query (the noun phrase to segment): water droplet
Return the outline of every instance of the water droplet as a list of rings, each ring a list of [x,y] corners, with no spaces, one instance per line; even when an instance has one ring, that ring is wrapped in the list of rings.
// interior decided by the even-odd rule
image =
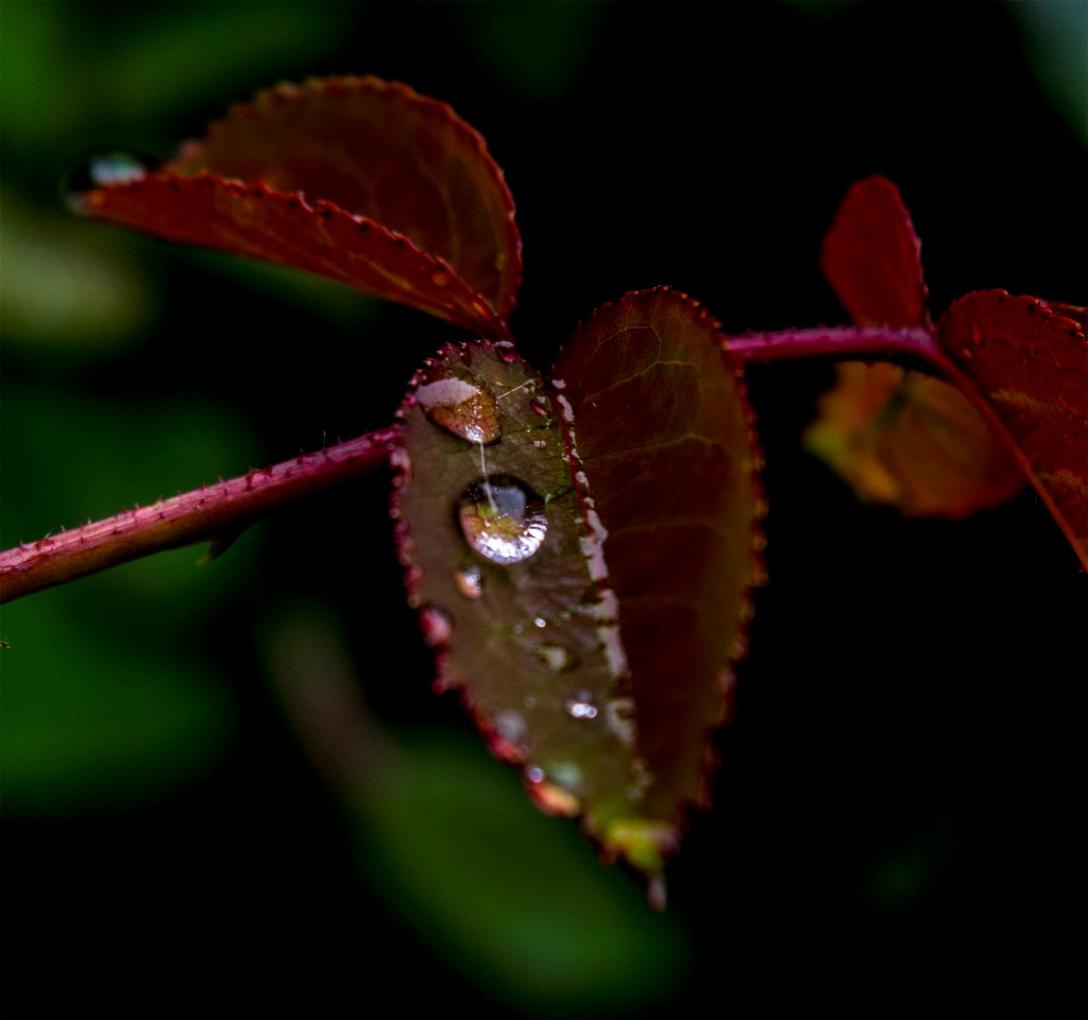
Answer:
[[[542,617],[536,617],[533,621],[535,627],[539,629],[544,629],[547,625],[547,620]]]
[[[565,704],[566,712],[575,719],[593,719],[597,717],[598,710],[592,699],[592,695],[587,691],[579,691],[575,697],[568,698]]]
[[[546,814],[561,817],[575,817],[581,812],[581,803],[575,795],[554,784],[542,780],[533,784],[528,787],[531,798],[539,809]]]
[[[569,667],[572,663],[572,657],[566,648],[558,645],[542,645],[535,650],[537,654],[544,664],[554,671],[559,672]]]
[[[459,523],[468,544],[476,553],[503,566],[525,561],[539,550],[547,533],[547,521],[543,499],[516,478],[504,475],[491,475],[472,483],[461,497],[458,507]]]
[[[550,416],[552,409],[551,401],[545,395],[536,395],[530,401],[530,406],[536,414],[546,417]]]
[[[425,643],[431,647],[442,647],[448,644],[452,636],[452,619],[446,611],[436,606],[429,605],[422,608],[420,612],[420,622]]]
[[[511,364],[517,361],[518,357],[514,345],[511,341],[497,341],[492,345],[498,354],[501,361],[507,364]]]
[[[437,271],[432,274],[431,280],[434,285],[438,287],[445,287],[450,281],[450,275],[443,271]]]
[[[473,565],[457,570],[454,575],[455,585],[460,593],[467,598],[474,599],[479,598],[482,593],[482,575],[480,569]]]
[[[532,446],[537,449],[542,450],[547,448],[547,441],[543,439],[534,439],[532,442]]]
[[[633,698],[624,696],[610,699],[605,706],[604,717],[609,730],[624,746],[630,746],[635,742],[636,730],[635,716],[636,708]]]
[[[436,371],[426,373],[416,391],[416,399],[428,418],[437,425],[472,443],[489,443],[499,438],[501,431],[500,411],[494,397],[484,384],[464,368],[457,366],[444,366]]]
[[[73,212],[82,213],[84,209],[83,199],[86,193],[103,186],[113,184],[127,184],[141,179],[156,166],[157,160],[130,152],[114,151],[90,156],[71,170],[64,182],[64,195],[66,203]]]
[[[544,770],[538,766],[533,765],[528,767],[524,773],[528,782],[535,784],[542,782],[545,777]]]
[[[496,731],[500,737],[513,744],[521,743],[525,738],[527,731],[525,720],[518,712],[511,710],[505,710],[497,712],[492,720]]]
[[[572,762],[559,762],[548,766],[547,775],[557,785],[567,791],[577,795],[584,791],[584,777],[580,767]]]

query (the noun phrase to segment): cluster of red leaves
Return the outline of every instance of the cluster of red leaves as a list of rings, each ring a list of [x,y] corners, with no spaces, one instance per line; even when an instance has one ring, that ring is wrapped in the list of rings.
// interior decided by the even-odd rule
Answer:
[[[1085,338],[1086,309],[990,290],[960,297],[933,325],[929,315],[918,237],[895,185],[879,176],[853,184],[824,240],[821,263],[828,280],[855,322],[863,326],[917,327],[928,331],[947,364],[937,362],[954,385],[891,365],[844,365],[838,387],[825,399],[821,420],[808,434],[809,443],[845,475],[863,497],[897,504],[908,513],[959,516],[1002,502],[1017,491],[1026,476],[1088,567],[1088,343]]]
[[[521,279],[521,245],[509,192],[481,137],[443,104],[375,78],[343,78],[275,88],[240,106],[158,170],[89,188],[79,198],[86,214],[162,236],[310,270],[445,318],[481,339],[429,358],[402,406],[394,514],[411,597],[439,656],[445,686],[460,686],[497,753],[521,765],[537,803],[559,814],[579,814],[603,849],[655,875],[677,841],[687,806],[705,801],[711,729],[725,717],[732,666],[743,651],[751,588],[762,580],[760,462],[741,380],[719,328],[694,300],[665,289],[632,294],[599,310],[575,332],[547,384],[512,352],[507,323]],[[1083,311],[995,292],[967,295],[931,326],[916,236],[894,186],[876,177],[851,189],[824,243],[823,269],[857,323],[923,327],[941,345],[953,385],[891,366],[849,368],[811,439],[863,492],[919,512],[963,514],[1006,498],[1028,474],[1067,535],[1084,550],[1088,526],[1084,455],[1088,435]],[[500,487],[541,496],[530,536],[493,498]],[[501,557],[480,555],[479,536],[492,537]]]

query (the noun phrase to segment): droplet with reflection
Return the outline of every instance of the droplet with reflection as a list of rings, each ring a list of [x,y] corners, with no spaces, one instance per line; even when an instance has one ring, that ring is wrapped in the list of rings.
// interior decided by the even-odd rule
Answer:
[[[543,499],[520,480],[508,475],[490,475],[479,479],[468,487],[458,502],[457,513],[462,532],[469,546],[482,557],[501,565],[511,565],[525,561],[539,551],[547,534],[547,521]]]

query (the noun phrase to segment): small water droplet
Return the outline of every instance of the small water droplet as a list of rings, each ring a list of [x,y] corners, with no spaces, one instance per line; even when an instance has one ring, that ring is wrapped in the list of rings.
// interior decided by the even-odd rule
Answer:
[[[543,782],[545,775],[544,770],[538,766],[533,765],[528,767],[524,773],[528,782],[535,784]]]
[[[448,644],[452,636],[452,619],[446,611],[436,606],[429,605],[422,608],[420,612],[420,622],[425,643],[431,647],[443,647]]]
[[[460,593],[467,598],[474,599],[479,598],[482,593],[482,575],[480,570],[477,566],[473,565],[457,570],[454,575],[455,585]]]
[[[535,627],[539,629],[543,629],[547,627],[547,620],[542,617],[536,617],[533,621]]]
[[[497,403],[487,386],[465,369],[458,366],[444,366],[439,369],[424,374],[416,392],[416,399],[428,418],[437,425],[472,443],[490,443],[499,438],[501,431],[500,411]]]
[[[501,361],[507,364],[512,364],[518,360],[517,354],[514,345],[511,341],[497,341],[492,345],[498,354]]]
[[[565,704],[566,711],[572,718],[581,719],[595,719],[598,714],[598,709],[593,702],[592,695],[587,691],[579,691],[575,697],[568,698]]]
[[[71,170],[64,181],[64,196],[66,204],[73,212],[84,213],[83,199],[86,193],[103,186],[113,184],[127,184],[141,179],[156,166],[157,160],[132,152],[114,151],[90,156]]]
[[[552,409],[551,401],[545,395],[536,395],[530,401],[530,406],[536,414],[546,417],[550,416]]]
[[[539,550],[547,534],[547,521],[543,499],[516,478],[504,475],[491,475],[472,483],[461,497],[458,506],[458,519],[466,541],[473,550],[490,561],[503,565],[523,562]]]
[[[609,700],[605,706],[604,717],[609,730],[624,746],[630,746],[634,743],[636,734],[636,725],[635,718],[636,708],[634,699],[628,696],[621,696]]]
[[[581,803],[575,795],[564,789],[545,780],[533,783],[528,788],[531,798],[539,809],[546,814],[559,817],[575,817],[581,812]]]
[[[493,721],[495,729],[499,736],[513,744],[519,744],[524,740],[527,730],[525,720],[518,712],[511,710],[504,710],[495,714]]]
[[[566,648],[558,645],[542,645],[536,649],[536,653],[543,663],[553,671],[559,672],[568,668],[572,665],[572,657]]]
[[[547,448],[547,441],[543,439],[534,439],[532,442],[532,446],[537,449],[542,450]]]

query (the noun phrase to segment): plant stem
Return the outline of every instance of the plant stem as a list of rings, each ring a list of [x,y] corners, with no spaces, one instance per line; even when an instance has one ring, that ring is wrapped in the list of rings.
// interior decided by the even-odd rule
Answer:
[[[148,507],[140,507],[0,553],[0,602],[4,602],[163,550],[211,540],[215,554],[258,517],[309,494],[354,479],[386,464],[400,433],[395,425],[267,468],[252,470],[243,476],[160,501]]]
[[[846,327],[822,328],[755,333],[727,337],[727,349],[743,363],[759,363],[813,356],[847,356],[868,354],[891,358],[913,355],[934,364],[943,371],[947,362],[930,332],[922,328]]]

